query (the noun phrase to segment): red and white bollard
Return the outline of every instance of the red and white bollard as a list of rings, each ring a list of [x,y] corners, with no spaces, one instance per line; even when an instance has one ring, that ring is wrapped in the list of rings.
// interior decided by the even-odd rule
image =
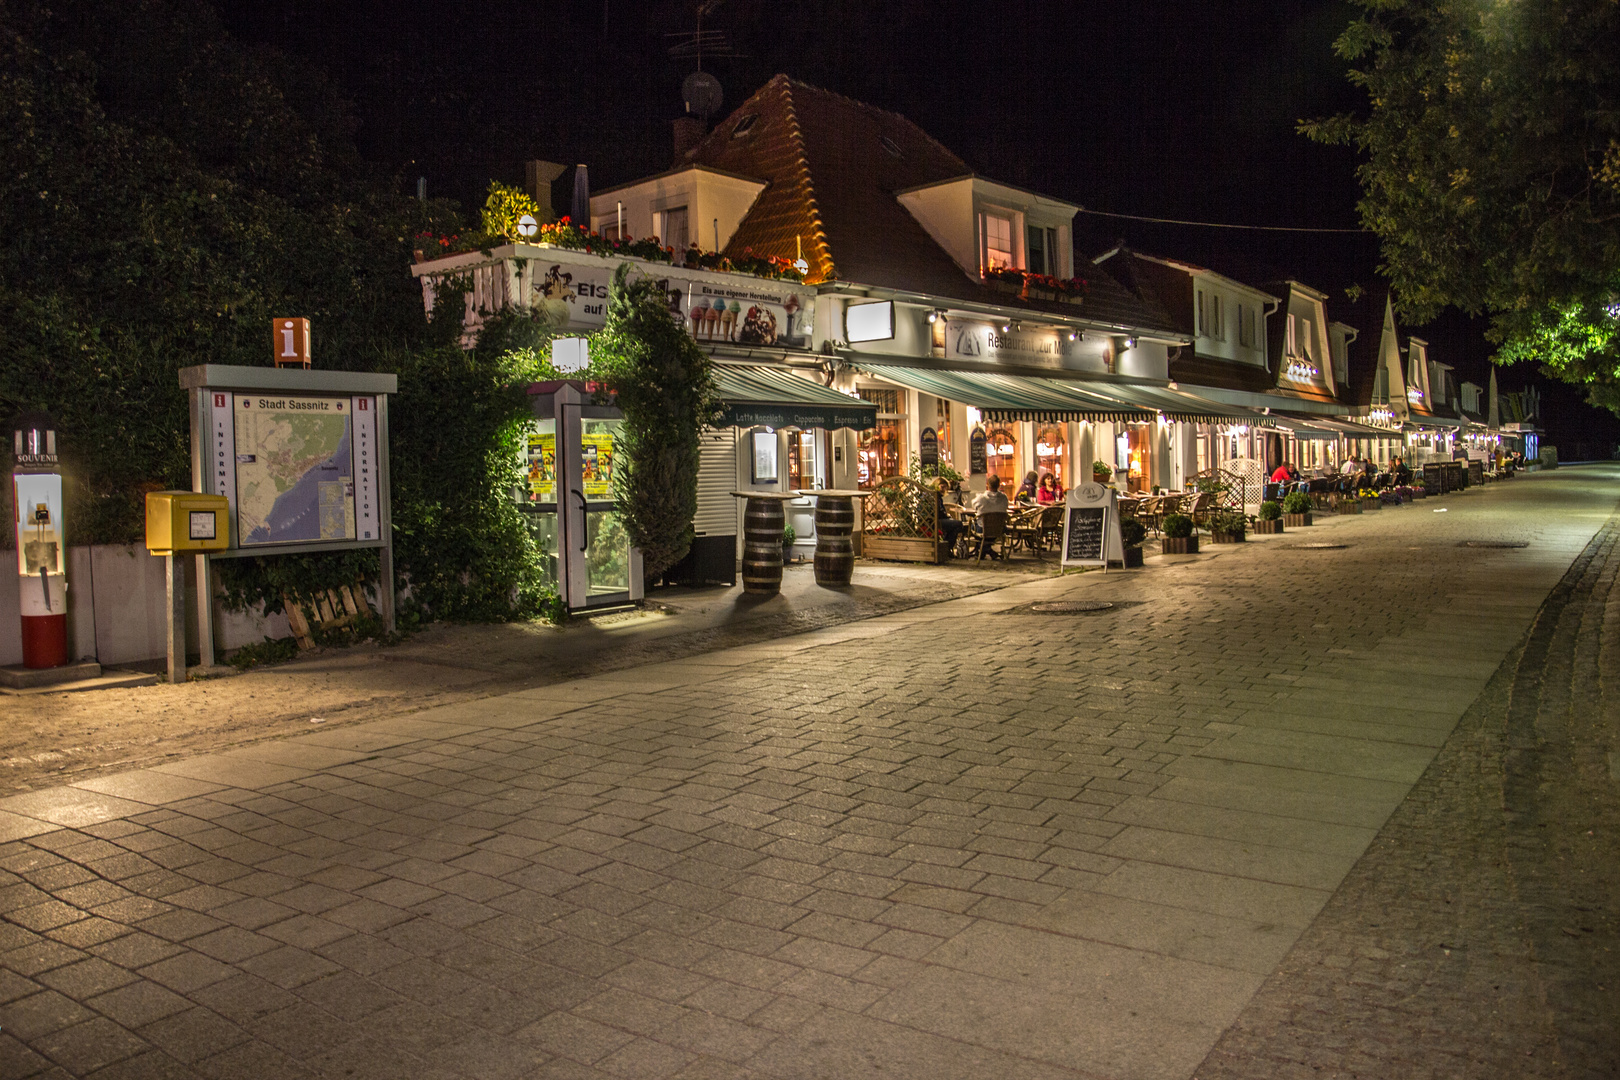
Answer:
[[[16,547],[18,559],[21,636],[24,666],[39,669],[68,664],[66,550],[63,526],[63,485],[57,462],[55,425],[46,414],[34,413],[19,417],[14,433],[13,504],[16,509]]]

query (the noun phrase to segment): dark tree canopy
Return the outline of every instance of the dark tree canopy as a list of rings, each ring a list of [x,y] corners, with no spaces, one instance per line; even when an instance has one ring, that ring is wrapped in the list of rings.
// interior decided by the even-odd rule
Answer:
[[[1450,304],[1470,313],[1490,313],[1499,362],[1537,360],[1550,375],[1586,386],[1593,402],[1620,408],[1620,159],[1620,5],[1611,0],[1539,0],[1532,2],[1461,0],[1354,0],[1365,12],[1336,43],[1340,54],[1360,65],[1351,76],[1370,96],[1366,118],[1343,116],[1301,125],[1307,134],[1323,142],[1355,144],[1369,159],[1360,167],[1362,219],[1381,239],[1384,266],[1407,320],[1425,323]]]

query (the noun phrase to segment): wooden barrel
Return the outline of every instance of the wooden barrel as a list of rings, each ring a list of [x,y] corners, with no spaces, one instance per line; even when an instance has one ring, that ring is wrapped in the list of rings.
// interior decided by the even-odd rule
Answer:
[[[744,528],[745,540],[742,569],[744,593],[771,595],[780,592],[783,568],[782,558],[785,517],[781,502],[774,499],[757,499],[749,498],[746,505]]]
[[[816,543],[814,558],[815,581],[822,586],[845,586],[851,583],[854,564],[852,537],[854,521],[853,499],[848,496],[824,496],[818,496],[815,513]]]

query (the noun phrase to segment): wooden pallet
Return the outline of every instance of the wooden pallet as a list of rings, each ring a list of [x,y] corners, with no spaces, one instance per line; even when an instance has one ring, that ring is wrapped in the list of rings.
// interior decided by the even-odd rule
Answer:
[[[313,635],[314,630],[328,631],[351,625],[360,618],[369,618],[373,615],[363,587],[356,583],[326,590],[311,601],[300,602],[287,594],[283,594],[284,607],[299,650],[313,649],[315,643]]]

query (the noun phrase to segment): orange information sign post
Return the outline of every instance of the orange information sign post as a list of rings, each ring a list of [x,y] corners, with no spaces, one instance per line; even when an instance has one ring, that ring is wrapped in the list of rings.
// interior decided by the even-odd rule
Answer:
[[[272,320],[272,338],[275,367],[296,367],[307,369],[311,368],[310,335],[310,321],[306,318],[277,318]]]

